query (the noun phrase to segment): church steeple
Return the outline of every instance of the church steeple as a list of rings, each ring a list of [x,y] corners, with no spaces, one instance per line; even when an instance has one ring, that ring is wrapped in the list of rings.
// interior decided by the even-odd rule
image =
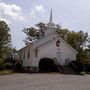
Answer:
[[[55,33],[55,24],[53,23],[52,10],[53,9],[51,9],[49,22],[47,25],[47,30],[45,32],[45,36],[49,35],[53,33]]]
[[[52,8],[50,14],[49,24],[52,24],[53,22],[52,12]]]
[[[53,21],[52,10],[51,8],[50,16],[49,20],[48,27],[53,28],[54,24]]]

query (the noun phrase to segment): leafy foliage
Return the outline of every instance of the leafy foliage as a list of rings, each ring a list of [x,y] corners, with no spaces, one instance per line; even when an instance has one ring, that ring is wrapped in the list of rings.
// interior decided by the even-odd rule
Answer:
[[[8,57],[11,52],[11,48],[12,50],[11,45],[11,40],[10,29],[6,23],[7,22],[1,21],[0,22],[0,69],[3,69],[4,67],[4,66],[8,61],[6,63],[6,61]],[[8,65],[9,65],[9,64],[8,63]]]
[[[87,39],[88,37],[88,33],[85,33],[82,31],[77,32],[68,30],[69,29],[59,29],[61,30],[57,30],[57,32],[60,36],[61,37],[74,48],[78,51],[80,47],[81,48],[82,48],[86,46]]]
[[[0,21],[0,58],[5,58],[6,56],[6,54],[8,50],[7,50],[11,43],[11,39],[10,30],[8,26],[4,21]]]
[[[27,36],[25,40],[24,39],[25,44],[28,44],[28,42],[33,42],[44,36],[45,28],[46,30],[46,25],[44,23],[40,22],[39,24],[36,24],[36,29],[35,27],[25,28],[24,27],[23,31]]]

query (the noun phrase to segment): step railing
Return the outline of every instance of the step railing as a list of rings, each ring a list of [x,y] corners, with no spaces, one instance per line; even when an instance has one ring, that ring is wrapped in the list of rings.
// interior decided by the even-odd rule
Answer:
[[[72,62],[69,63],[77,70],[79,70],[77,66]]]
[[[62,67],[56,58],[53,58],[54,62],[57,67],[59,71],[63,73],[64,71],[63,65]]]

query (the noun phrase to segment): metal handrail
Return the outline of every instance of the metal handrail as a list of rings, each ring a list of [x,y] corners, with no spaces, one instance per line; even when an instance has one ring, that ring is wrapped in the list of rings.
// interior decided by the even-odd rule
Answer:
[[[64,68],[61,66],[56,58],[53,58],[53,59],[55,63],[55,65],[57,65],[58,66],[60,70],[64,71]]]
[[[78,71],[78,67],[72,62],[69,62],[75,67]]]

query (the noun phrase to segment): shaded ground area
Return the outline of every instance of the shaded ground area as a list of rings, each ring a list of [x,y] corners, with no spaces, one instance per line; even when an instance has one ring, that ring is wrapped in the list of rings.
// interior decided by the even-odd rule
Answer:
[[[58,70],[53,60],[49,58],[42,58],[39,63],[39,71],[42,72],[57,72]]]
[[[0,76],[0,90],[90,90],[90,75],[80,76],[82,75],[62,75],[58,73],[49,73],[39,74],[35,73],[37,74],[17,74],[2,76]]]

